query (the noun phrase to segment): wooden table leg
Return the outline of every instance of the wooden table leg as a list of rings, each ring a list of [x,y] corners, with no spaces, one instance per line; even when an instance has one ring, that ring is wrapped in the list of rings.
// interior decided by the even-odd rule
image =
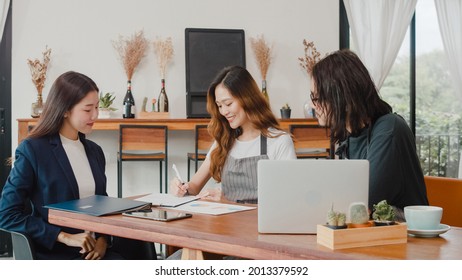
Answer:
[[[193,249],[185,248],[183,248],[182,253],[181,259],[184,260],[204,260],[203,254],[202,251]]]

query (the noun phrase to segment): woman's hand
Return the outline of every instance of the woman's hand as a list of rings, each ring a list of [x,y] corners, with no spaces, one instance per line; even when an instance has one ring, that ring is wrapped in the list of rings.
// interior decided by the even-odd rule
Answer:
[[[80,253],[85,254],[94,250],[96,244],[96,240],[95,240],[90,232],[86,232],[75,234],[71,234],[63,232],[60,232],[57,241],[71,247],[79,247],[81,248]]]
[[[179,179],[175,177],[170,181],[169,188],[169,193],[170,193],[176,196],[181,197],[187,194],[188,193],[189,183],[182,183]]]
[[[197,196],[200,196],[204,199],[214,201],[221,201],[222,199],[222,191],[221,187],[217,187],[219,188],[211,188],[203,189],[199,195]]]
[[[96,243],[94,249],[88,253],[85,257],[86,260],[99,260],[103,258],[104,258],[106,252],[107,246],[107,241],[105,237],[99,237],[96,241]]]

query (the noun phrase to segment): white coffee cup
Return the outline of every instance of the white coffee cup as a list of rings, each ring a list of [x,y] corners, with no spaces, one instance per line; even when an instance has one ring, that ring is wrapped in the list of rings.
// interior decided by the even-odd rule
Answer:
[[[443,211],[442,207],[433,206],[417,205],[412,206],[408,206],[404,207],[404,213],[408,229],[419,230],[433,230],[438,229],[442,217]]]

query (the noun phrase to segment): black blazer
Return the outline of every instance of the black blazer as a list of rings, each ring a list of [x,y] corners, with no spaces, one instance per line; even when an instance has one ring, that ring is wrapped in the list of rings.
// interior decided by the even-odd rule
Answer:
[[[46,254],[55,252],[61,255],[70,249],[78,253],[79,248],[70,248],[56,241],[60,231],[72,233],[82,232],[78,230],[62,228],[48,223],[48,210],[42,206],[54,203],[62,202],[79,198],[78,185],[69,161],[61,142],[59,134],[53,136],[38,138],[26,138],[16,149],[14,165],[3,189],[0,201],[0,227],[10,230],[28,234],[34,243],[37,253],[41,252]],[[83,144],[95,181],[95,194],[106,195],[105,157],[101,147],[86,138],[83,134],[79,134],[80,140]]]

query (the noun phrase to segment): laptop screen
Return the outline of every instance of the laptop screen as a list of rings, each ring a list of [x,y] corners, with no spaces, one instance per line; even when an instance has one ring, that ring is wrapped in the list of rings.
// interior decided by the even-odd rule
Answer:
[[[260,160],[258,164],[258,230],[262,233],[316,233],[316,224],[325,224],[328,211],[333,207],[335,211],[339,211],[345,213],[349,221],[348,212],[350,203],[362,202],[368,205],[369,173],[369,162],[365,160],[305,160]]]

